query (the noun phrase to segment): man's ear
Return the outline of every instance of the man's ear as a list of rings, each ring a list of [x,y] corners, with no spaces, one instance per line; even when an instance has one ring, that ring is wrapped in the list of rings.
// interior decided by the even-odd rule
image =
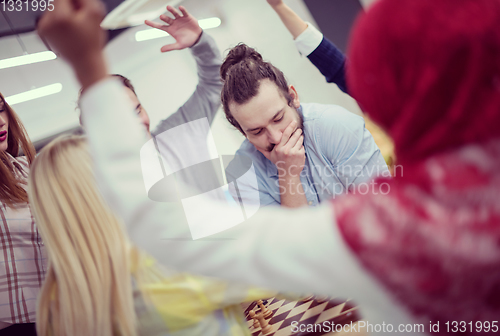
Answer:
[[[230,121],[228,117],[226,114],[226,118],[230,124],[234,126],[237,130],[239,130],[242,135],[246,138],[248,138],[246,133],[245,133],[241,127],[241,126],[236,120],[233,113],[233,112],[235,108],[236,104],[234,101],[229,103],[229,115],[231,119]]]
[[[293,85],[289,85],[289,93],[292,98],[292,106],[297,109],[298,108],[300,107],[300,102],[298,94],[296,90]]]

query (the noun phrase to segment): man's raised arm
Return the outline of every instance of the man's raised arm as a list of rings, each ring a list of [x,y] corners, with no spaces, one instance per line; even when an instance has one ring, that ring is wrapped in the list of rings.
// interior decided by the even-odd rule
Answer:
[[[215,116],[220,106],[220,94],[222,86],[219,73],[222,60],[220,52],[213,38],[201,29],[196,19],[182,6],[179,7],[180,13],[174,8],[168,5],[167,9],[173,14],[174,18],[164,15],[159,17],[167,24],[161,24],[150,21],[146,21],[147,25],[167,32],[177,41],[172,44],[163,46],[161,51],[164,52],[189,48],[197,63],[198,77],[198,84],[195,91],[183,106],[182,106],[173,114],[159,123],[159,124],[152,133],[155,135],[177,126],[185,124],[191,121],[206,117],[210,125],[213,121]]]
[[[278,15],[285,26],[292,35],[298,50],[301,54],[307,57],[324,76],[328,83],[335,83],[343,92],[348,93],[345,78],[345,63],[346,57],[340,50],[319,31],[312,25],[301,19],[290,7],[285,4],[283,0],[266,0]]]

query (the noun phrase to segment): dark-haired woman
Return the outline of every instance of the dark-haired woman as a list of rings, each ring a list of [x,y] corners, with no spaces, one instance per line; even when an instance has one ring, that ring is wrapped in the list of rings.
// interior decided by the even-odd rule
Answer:
[[[46,256],[44,247],[28,205],[28,196],[26,191],[29,168],[35,156],[35,150],[22,123],[17,115],[0,94],[0,178],[1,182],[0,195],[0,328],[0,335],[35,335],[36,305],[37,295],[45,277],[46,267]],[[19,156],[21,148],[25,156]]]

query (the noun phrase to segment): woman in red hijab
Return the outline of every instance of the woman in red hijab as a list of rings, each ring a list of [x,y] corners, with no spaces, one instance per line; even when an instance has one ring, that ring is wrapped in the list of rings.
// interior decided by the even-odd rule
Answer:
[[[449,321],[494,321],[500,318],[500,0],[386,0],[375,5],[368,14],[360,18],[353,33],[349,52],[348,83],[353,95],[373,120],[383,127],[393,139],[400,169],[393,181],[387,181],[390,192],[386,195],[351,195],[334,203],[338,223],[345,239],[365,267],[369,270],[416,315],[425,315],[443,325]],[[369,218],[370,231],[365,230],[365,218]]]
[[[128,103],[120,83],[106,77],[104,59],[97,40],[102,34],[98,25],[97,0],[89,0],[76,7],[66,0],[58,0],[61,5],[41,19],[41,32],[73,65],[81,82],[88,87],[82,98],[82,114],[95,160],[97,180],[109,204],[123,219],[131,239],[162,262],[178,269],[289,291],[348,296],[360,304],[366,320],[377,333],[422,334],[423,330],[437,334],[499,332],[500,325],[500,0],[382,0],[359,18],[352,36],[347,67],[349,90],[373,120],[379,123],[394,140],[398,166],[393,180],[379,180],[369,192],[357,189],[329,204],[291,211],[280,209],[253,209],[244,204],[244,210],[204,199],[201,195],[186,192],[180,201],[163,204],[153,202],[146,197],[139,153],[147,155],[142,128],[134,117],[134,106]],[[193,242],[189,230],[199,225],[212,230],[242,223],[208,240]],[[75,55],[67,40],[74,41],[85,53]],[[177,195],[176,189],[167,184],[163,191]]]

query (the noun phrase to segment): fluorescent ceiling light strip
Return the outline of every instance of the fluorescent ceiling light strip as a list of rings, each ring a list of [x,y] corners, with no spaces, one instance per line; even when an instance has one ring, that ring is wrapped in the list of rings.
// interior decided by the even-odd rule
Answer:
[[[51,51],[42,52],[31,54],[0,60],[0,69],[2,69],[19,66],[29,64],[52,60],[58,57]]]
[[[210,18],[199,20],[198,22],[201,28],[204,29],[210,29],[219,27],[221,24],[221,19],[217,17],[212,17],[214,18]]]
[[[57,83],[53,84],[39,88],[28,91],[7,97],[6,96],[6,100],[9,105],[13,105],[32,100],[47,96],[58,93],[62,90],[62,83]]]
[[[169,34],[163,31],[158,29],[153,28],[149,29],[143,30],[136,32],[135,37],[136,41],[140,42],[143,41],[169,36]],[[210,29],[218,27],[221,25],[221,19],[216,17],[204,19],[197,21],[202,29]]]
[[[169,34],[161,30],[152,28],[154,29],[151,29],[143,30],[136,32],[135,37],[136,41],[140,42],[143,41],[159,38],[169,36]]]

